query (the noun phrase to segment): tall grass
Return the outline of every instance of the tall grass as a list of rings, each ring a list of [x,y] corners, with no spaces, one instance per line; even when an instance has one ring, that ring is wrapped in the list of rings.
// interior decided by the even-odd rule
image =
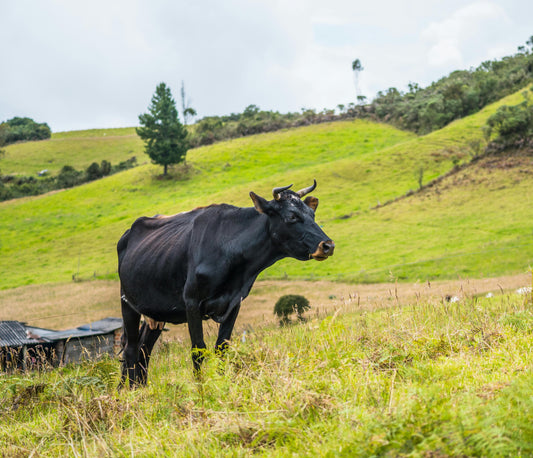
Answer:
[[[251,456],[441,456],[526,456],[533,453],[532,432],[533,409],[532,390],[533,314],[529,296],[505,294],[489,298],[465,297],[458,303],[426,302],[394,306],[371,310],[358,308],[357,301],[346,301],[340,310],[326,317],[311,314],[307,323],[281,328],[262,328],[244,336],[237,334],[227,357],[221,360],[210,354],[199,379],[193,378],[188,345],[166,341],[156,349],[148,387],[134,391],[115,392],[119,363],[108,359],[44,373],[3,376],[0,380],[0,392],[4,400],[0,417],[0,454],[11,455],[134,456]]]

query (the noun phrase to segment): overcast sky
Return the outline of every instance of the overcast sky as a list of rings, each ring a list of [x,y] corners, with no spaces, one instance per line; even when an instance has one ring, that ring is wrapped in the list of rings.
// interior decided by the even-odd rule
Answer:
[[[410,81],[424,86],[456,69],[467,69],[484,61],[512,54],[533,34],[533,0],[410,0],[284,0],[95,0],[87,1],[63,0],[0,0],[0,122],[15,116],[28,116],[39,122],[47,122],[53,131],[138,125],[138,115],[146,111],[158,82],[169,84],[179,107],[181,80],[199,117],[240,112],[251,103],[263,109],[285,112],[311,108],[320,110],[355,101],[356,92],[351,64],[358,57],[364,68],[359,77],[359,92],[370,98],[392,86],[404,91]]]

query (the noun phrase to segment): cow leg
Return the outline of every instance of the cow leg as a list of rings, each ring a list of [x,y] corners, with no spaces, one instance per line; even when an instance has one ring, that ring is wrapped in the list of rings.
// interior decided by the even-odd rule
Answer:
[[[192,347],[192,357],[194,370],[196,374],[198,374],[202,363],[205,357],[204,353],[206,346],[203,335],[202,317],[198,305],[194,303],[194,305],[187,306],[186,311],[188,326]]]
[[[163,325],[153,328],[146,322],[141,326],[139,344],[139,358],[140,384],[145,385],[147,381],[147,375],[150,356],[154,346],[162,331]]]
[[[220,355],[222,355],[227,351],[236,319],[238,315],[240,308],[240,302],[232,311],[223,323],[221,323],[219,328],[218,337],[215,346],[215,352]]]
[[[124,358],[122,362],[122,372],[119,387],[122,387],[127,377],[131,388],[133,388],[139,380],[139,369],[138,365],[139,351],[139,334],[140,314],[133,309],[124,299],[121,299],[121,304],[123,320],[123,334],[122,341],[124,353]]]

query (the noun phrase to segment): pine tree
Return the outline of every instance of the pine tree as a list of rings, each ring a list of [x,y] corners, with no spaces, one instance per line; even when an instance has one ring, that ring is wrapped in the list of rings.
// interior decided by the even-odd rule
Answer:
[[[164,166],[164,175],[167,175],[168,165],[181,163],[185,161],[188,145],[186,128],[181,124],[179,120],[175,102],[172,97],[170,89],[164,83],[160,83],[157,87],[150,104],[148,108],[149,112],[139,115],[139,120],[141,127],[136,129],[138,136],[145,141],[145,151],[154,163]]]

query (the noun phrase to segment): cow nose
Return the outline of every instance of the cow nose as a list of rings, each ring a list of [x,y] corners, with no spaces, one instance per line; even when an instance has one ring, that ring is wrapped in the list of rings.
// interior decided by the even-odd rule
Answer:
[[[312,258],[318,261],[322,261],[326,259],[333,254],[335,245],[333,241],[329,240],[325,241],[321,241],[318,245],[317,249],[314,253],[310,254],[310,258]]]
[[[331,240],[327,240],[329,241],[322,242],[322,250],[325,255],[329,256],[333,255],[335,246],[334,242]]]

